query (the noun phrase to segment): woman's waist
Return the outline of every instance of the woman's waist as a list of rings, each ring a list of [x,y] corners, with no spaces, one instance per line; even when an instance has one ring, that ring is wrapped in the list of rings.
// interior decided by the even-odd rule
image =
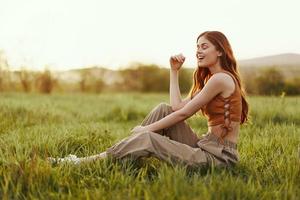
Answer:
[[[240,126],[240,123],[238,122],[231,122],[230,126],[231,128],[230,130],[226,130],[228,131],[226,135],[222,138],[229,141],[233,143],[237,143],[238,142],[238,138]],[[224,130],[224,126],[223,124],[220,124],[216,125],[208,126],[208,133],[213,133],[215,136],[220,137],[221,137]]]

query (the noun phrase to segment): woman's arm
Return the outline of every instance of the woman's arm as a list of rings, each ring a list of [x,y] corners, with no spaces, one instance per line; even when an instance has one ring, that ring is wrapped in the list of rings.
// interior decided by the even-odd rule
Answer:
[[[176,111],[182,108],[191,100],[190,97],[187,97],[179,103],[174,106],[172,106],[172,110],[175,111]]]
[[[176,106],[172,106],[172,110],[175,111],[179,110],[185,106],[185,105],[191,101],[191,97],[188,96],[178,104]],[[197,91],[194,95],[195,96],[201,91]]]
[[[181,97],[178,78],[179,76],[179,71],[181,67],[185,60],[185,58],[182,54],[178,54],[178,55],[171,56],[169,61],[170,63],[170,85],[169,89],[170,95],[170,105],[171,105],[173,110],[182,102]]]
[[[215,75],[211,77],[200,92],[182,108],[153,123],[148,125],[144,127],[144,130],[153,131],[160,130],[164,128],[167,128],[173,125],[190,117],[198,111],[199,111],[201,107],[205,105],[210,101],[217,95],[224,91],[227,83],[226,81],[226,77],[221,73]]]
[[[170,69],[170,101],[170,105],[171,105],[173,110],[182,102],[181,98],[181,94],[180,91],[178,78],[179,74],[178,70]]]

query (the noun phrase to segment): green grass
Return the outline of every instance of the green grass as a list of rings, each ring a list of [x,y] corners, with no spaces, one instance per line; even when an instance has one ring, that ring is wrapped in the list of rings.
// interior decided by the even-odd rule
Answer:
[[[168,94],[143,94],[135,93],[123,94],[119,93],[113,94],[88,95],[76,94],[53,94],[49,96],[34,94],[2,93],[0,97],[0,198],[7,199],[133,199],[300,199],[300,193],[300,128],[300,97],[249,97],[251,122],[241,127],[240,136],[238,147],[241,159],[238,165],[230,169],[200,169],[188,170],[183,166],[172,166],[153,158],[142,159],[138,161],[126,160],[122,162],[114,162],[108,159],[78,166],[66,165],[52,167],[45,160],[46,156],[63,157],[69,154],[75,154],[79,156],[85,156],[99,153],[130,134],[130,129],[141,122],[154,106],[162,102],[169,102]],[[194,116],[187,121],[193,129],[200,135],[207,131],[206,119],[202,116]]]

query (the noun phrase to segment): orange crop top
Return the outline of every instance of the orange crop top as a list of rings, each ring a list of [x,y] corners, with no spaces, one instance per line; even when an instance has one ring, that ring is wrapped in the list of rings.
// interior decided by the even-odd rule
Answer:
[[[204,106],[204,113],[208,118],[208,125],[211,126],[222,124],[223,131],[221,135],[222,138],[227,135],[229,131],[232,131],[232,127],[230,125],[231,121],[241,122],[242,106],[242,100],[240,88],[235,78],[231,73],[227,71],[222,71],[225,73],[229,74],[233,79],[235,83],[235,89],[233,93],[228,97],[225,98],[219,94],[216,96],[209,102]]]

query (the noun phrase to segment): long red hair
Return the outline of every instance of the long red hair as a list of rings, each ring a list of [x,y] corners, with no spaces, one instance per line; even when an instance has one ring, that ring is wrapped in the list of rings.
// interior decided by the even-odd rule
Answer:
[[[197,41],[198,43],[199,38],[203,36],[213,44],[218,51],[222,52],[222,55],[220,57],[220,64],[223,69],[233,74],[236,79],[241,90],[242,103],[242,107],[241,124],[242,124],[248,120],[248,110],[249,106],[245,98],[246,94],[240,78],[240,75],[235,57],[234,57],[232,49],[230,44],[228,40],[224,34],[218,31],[207,31],[202,33],[198,36]],[[193,84],[188,95],[190,98],[194,97],[195,93],[203,88],[205,84],[212,75],[207,67],[198,67],[193,73]],[[201,108],[202,113],[205,111]]]

